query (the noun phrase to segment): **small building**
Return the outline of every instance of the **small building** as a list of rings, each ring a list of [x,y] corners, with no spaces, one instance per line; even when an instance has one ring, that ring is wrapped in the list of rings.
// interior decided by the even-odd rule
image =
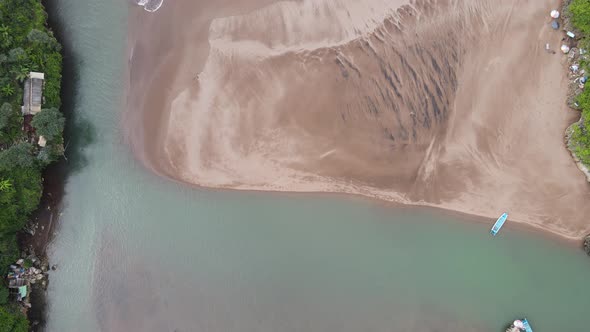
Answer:
[[[42,104],[43,99],[43,95],[44,73],[34,72],[30,72],[29,75],[24,84],[23,104],[22,109],[22,114],[26,116],[27,115],[34,115],[40,112]]]
[[[24,279],[19,279],[13,279],[9,281],[9,295],[14,299],[18,301],[21,301],[26,298],[27,294],[27,281]]]
[[[44,136],[40,135],[38,141],[38,145],[41,147],[45,147],[47,143],[47,141]]]

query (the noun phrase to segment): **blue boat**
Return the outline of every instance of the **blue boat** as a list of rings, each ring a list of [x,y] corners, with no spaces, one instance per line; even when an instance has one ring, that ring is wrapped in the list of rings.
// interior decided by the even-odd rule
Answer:
[[[533,331],[529,323],[526,318],[522,320],[523,324],[525,328],[525,332],[533,332]]]
[[[529,323],[526,318],[522,319],[516,320],[506,329],[506,332],[533,332],[533,331]]]
[[[507,213],[503,213],[497,220],[490,231],[491,235],[495,236],[500,230],[504,224],[508,217],[508,215]]]

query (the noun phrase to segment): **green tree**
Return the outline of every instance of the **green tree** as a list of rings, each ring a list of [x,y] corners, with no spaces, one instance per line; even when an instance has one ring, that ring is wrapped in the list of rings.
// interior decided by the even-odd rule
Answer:
[[[5,48],[9,47],[11,45],[12,41],[12,39],[10,35],[10,28],[7,26],[3,24],[0,27],[0,37],[2,40],[2,46]]]
[[[35,29],[31,29],[27,36],[28,41],[34,43],[47,44],[51,42],[50,38],[45,32]]]
[[[8,302],[9,293],[9,289],[3,285],[0,285],[0,305],[6,305]]]
[[[10,32],[10,28],[4,24],[3,24],[1,25],[0,26],[0,36],[3,38],[5,38],[9,36]]]
[[[13,70],[13,74],[15,75],[15,79],[22,83],[28,76],[30,71],[29,67],[22,65],[23,66],[19,66],[17,69]]]
[[[12,84],[8,83],[9,84],[4,85],[1,90],[3,95],[7,97],[14,95],[15,91],[14,86],[13,88]]]
[[[28,322],[26,318],[16,307],[10,306],[0,306],[0,331],[7,332],[27,332],[29,327]]]
[[[51,163],[54,160],[53,157],[55,155],[52,151],[51,147],[47,146],[42,148],[41,148],[37,156],[37,158],[42,165],[47,165]]]
[[[43,109],[42,111],[35,115],[31,123],[35,129],[37,134],[44,137],[48,142],[55,141],[56,138],[60,138],[62,134],[64,128],[65,120],[61,112],[55,108],[50,108],[48,109]]]
[[[19,62],[24,61],[27,57],[27,55],[23,48],[19,47],[12,49],[8,52],[8,61],[11,62]]]
[[[17,192],[15,187],[11,185],[0,191],[0,234],[6,234],[12,231],[18,230],[20,225],[19,208],[17,200]],[[4,250],[0,250],[0,254],[2,255]]]
[[[12,105],[8,103],[4,103],[0,108],[0,143],[6,144],[11,142],[21,135],[22,118],[19,112],[17,112],[13,109]]]
[[[12,105],[8,103],[4,103],[0,108],[0,131],[4,131],[5,130],[9,127],[11,120],[14,116],[14,112],[12,108]]]
[[[8,171],[14,168],[32,168],[35,164],[35,159],[32,153],[33,147],[30,143],[26,142],[22,142],[16,144],[5,150],[0,152],[0,171]]]
[[[11,179],[0,179],[0,191],[5,192],[10,190],[13,188],[12,183],[10,180]]]

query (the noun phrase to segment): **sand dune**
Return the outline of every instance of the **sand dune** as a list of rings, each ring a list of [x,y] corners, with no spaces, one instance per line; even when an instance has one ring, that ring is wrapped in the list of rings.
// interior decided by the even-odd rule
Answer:
[[[424,204],[492,217],[507,209],[513,220],[529,223],[565,236],[578,237],[590,231],[590,225],[583,219],[590,214],[590,188],[564,148],[563,131],[576,115],[565,106],[566,83],[562,57],[543,52],[546,41],[557,49],[561,35],[548,27],[547,13],[559,3],[553,0],[426,0],[422,1],[350,0],[252,1],[248,3],[226,0],[213,4],[182,0],[167,4],[151,15],[136,9],[131,16],[129,110],[126,115],[129,137],[136,154],[154,171],[185,182],[210,187],[263,190],[347,192],[410,204]]]

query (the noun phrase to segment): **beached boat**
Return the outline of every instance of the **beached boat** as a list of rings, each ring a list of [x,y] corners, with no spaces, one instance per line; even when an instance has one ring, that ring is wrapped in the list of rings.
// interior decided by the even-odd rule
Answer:
[[[508,215],[507,213],[503,213],[497,220],[493,226],[490,232],[494,237],[500,230],[504,224],[508,217]]]

